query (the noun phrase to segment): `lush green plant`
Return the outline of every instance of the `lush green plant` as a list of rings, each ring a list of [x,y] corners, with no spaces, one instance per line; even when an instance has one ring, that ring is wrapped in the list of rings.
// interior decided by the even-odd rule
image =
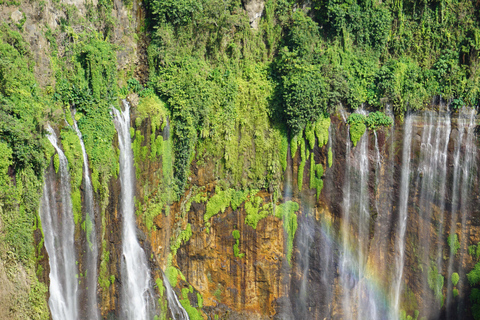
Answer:
[[[328,151],[328,166],[331,167],[332,167],[333,163],[333,154],[331,146]]]
[[[365,120],[365,124],[369,130],[376,130],[379,126],[387,127],[392,126],[393,122],[392,118],[379,111],[375,111],[368,114]]]
[[[456,286],[459,280],[459,276],[458,273],[454,272],[456,273],[452,273],[451,279],[453,286]]]
[[[428,283],[429,287],[433,290],[435,296],[443,305],[443,293],[442,293],[444,282],[444,278],[438,271],[436,264],[432,263],[428,272]]]
[[[250,201],[245,202],[245,210],[247,214],[245,219],[245,223],[255,229],[257,228],[258,222],[273,213],[273,207],[271,203],[266,203],[268,204],[263,205],[263,198],[258,196],[254,196]]]
[[[457,254],[458,250],[460,247],[460,242],[459,242],[457,234],[450,234],[447,239],[448,244],[452,253],[455,255]]]
[[[348,117],[347,122],[350,127],[350,138],[354,146],[356,146],[357,142],[361,139],[366,130],[365,120],[366,118],[363,114],[353,113]]]
[[[459,293],[458,289],[454,288],[453,290],[452,288],[452,293],[454,298],[456,298],[459,294]]]
[[[276,217],[283,220],[283,226],[285,231],[287,235],[287,261],[291,264],[291,258],[293,247],[293,242],[297,228],[297,215],[294,213],[300,209],[298,203],[292,201],[288,201],[281,204],[276,207],[275,212]]]
[[[245,255],[244,253],[240,253],[239,245],[240,233],[238,230],[233,230],[232,233],[232,235],[236,242],[234,245],[233,249],[234,251],[234,256],[240,258],[240,259],[244,257]]]

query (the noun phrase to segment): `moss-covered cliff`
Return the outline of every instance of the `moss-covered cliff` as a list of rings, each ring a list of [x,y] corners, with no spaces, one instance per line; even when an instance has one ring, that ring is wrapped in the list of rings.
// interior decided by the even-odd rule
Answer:
[[[80,309],[84,309],[87,289],[87,254],[92,225],[96,231],[99,309],[103,318],[120,318],[122,238],[120,205],[119,150],[111,108],[121,108],[121,98],[132,105],[131,135],[136,177],[135,206],[139,240],[148,259],[155,290],[155,315],[162,320],[170,317],[162,276],[164,272],[191,319],[338,318],[367,317],[362,306],[371,303],[394,317],[478,318],[478,241],[476,128],[469,131],[463,106],[478,105],[479,5],[473,1],[346,1],[234,0],[62,1],[41,1],[0,1],[0,224],[0,318],[48,319],[49,258],[45,248],[39,208],[46,173],[59,180],[59,157],[46,138],[48,124],[54,128],[69,164]],[[406,134],[403,127],[407,112],[440,109],[438,113],[417,114],[413,122],[409,167],[405,234],[399,233],[402,177]],[[86,206],[82,147],[74,129],[74,119],[83,136],[94,194],[94,221],[90,221]],[[391,303],[397,293],[387,292],[399,270],[403,271],[400,303]],[[404,242],[404,268],[398,266],[400,236]],[[433,142],[445,133],[447,142]],[[441,120],[446,109],[449,116],[444,124]],[[424,153],[424,146],[439,152]],[[354,259],[360,268],[349,266]]]

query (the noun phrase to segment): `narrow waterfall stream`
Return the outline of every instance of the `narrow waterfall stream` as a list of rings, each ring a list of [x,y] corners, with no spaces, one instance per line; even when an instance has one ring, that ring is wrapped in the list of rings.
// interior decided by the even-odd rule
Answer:
[[[122,255],[121,262],[122,292],[121,301],[122,315],[124,319],[133,320],[139,320],[152,319],[154,311],[150,280],[150,272],[144,252],[139,243],[137,238],[135,218],[134,197],[134,178],[133,155],[131,146],[130,129],[130,107],[127,101],[122,101],[125,109],[122,113],[116,109],[112,109],[114,113],[115,126],[117,130],[120,150],[120,170],[121,192],[121,201],[120,208],[123,220],[122,235]]]
[[[80,141],[83,158],[83,164],[84,200],[84,204],[86,213],[85,218],[85,230],[87,238],[87,248],[85,248],[87,257],[86,262],[86,298],[85,315],[90,319],[95,320],[100,318],[98,305],[97,292],[97,269],[98,247],[96,236],[95,216],[94,209],[93,189],[89,174],[88,158],[82,136],[74,116],[73,118],[74,129]]]
[[[167,278],[164,273],[163,275],[163,282],[166,289],[168,304],[169,309],[173,318],[173,320],[189,320],[188,314],[180,303]]]
[[[395,248],[396,252],[394,285],[393,286],[393,305],[394,319],[400,314],[400,296],[402,284],[405,250],[405,234],[407,225],[408,213],[408,203],[410,180],[410,162],[411,154],[412,132],[412,115],[406,115],[404,126],[403,149],[401,178],[399,202],[398,225]]]
[[[55,149],[58,155],[59,161],[58,171],[60,175],[60,180],[58,186],[55,185],[55,173],[52,169],[46,172],[40,211],[40,215],[44,234],[44,243],[49,256],[50,274],[49,273],[50,285],[50,291],[49,306],[53,320],[74,320],[78,319],[78,292],[76,258],[74,242],[74,226],[72,204],[70,196],[71,186],[67,160],[63,152],[58,145],[58,140],[55,133],[51,127],[48,127],[48,139]]]
[[[366,317],[372,319],[376,319],[378,310],[374,300],[366,298],[371,294],[365,279],[366,264],[368,255],[370,210],[368,188],[368,173],[369,169],[368,146],[369,144],[367,131],[361,138],[356,147],[352,149],[350,139],[347,139],[346,152],[347,159],[346,160],[345,184],[343,188],[343,209],[342,244],[342,249],[340,267],[340,274],[343,291],[343,296],[342,303],[344,310],[344,317],[351,319],[362,319]]]

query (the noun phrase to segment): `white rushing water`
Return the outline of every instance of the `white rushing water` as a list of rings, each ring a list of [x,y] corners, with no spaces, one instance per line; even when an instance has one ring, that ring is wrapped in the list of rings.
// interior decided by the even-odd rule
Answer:
[[[340,271],[343,294],[342,302],[345,318],[352,319],[378,319],[378,308],[375,298],[369,298],[372,293],[368,285],[366,274],[369,240],[369,232],[370,210],[368,185],[369,165],[368,151],[369,147],[369,138],[367,130],[361,138],[356,147],[352,150],[349,136],[347,137],[345,182],[343,192],[342,249]],[[367,115],[363,110],[358,110],[360,114]]]
[[[396,319],[400,314],[400,296],[402,284],[405,250],[405,234],[407,225],[408,211],[408,201],[410,181],[410,163],[411,153],[413,116],[409,114],[405,115],[403,143],[402,166],[400,188],[398,218],[398,224],[395,248],[396,252],[395,267],[395,273],[393,289],[393,314],[392,318]]]
[[[470,191],[472,180],[471,172],[476,165],[475,161],[477,150],[475,139],[476,113],[476,109],[463,107],[459,112],[457,127],[458,134],[454,148],[454,166],[452,188],[452,200],[450,226],[449,232],[447,236],[457,234],[457,226],[460,222],[460,235],[464,236],[459,238],[461,245],[458,253],[462,257],[466,254],[465,249],[468,244],[465,235],[468,234],[467,227],[467,220],[469,215],[469,211],[467,207],[470,201]],[[449,280],[454,272],[459,274],[461,279],[458,285],[460,287],[465,278],[465,271],[463,268],[462,260],[455,256],[453,251],[449,249],[448,271],[447,276]],[[465,311],[461,304],[457,304],[457,308],[447,308],[447,318],[453,317],[462,318]],[[452,294],[453,286],[450,280],[448,281],[447,288],[447,306],[451,305],[454,298]]]
[[[86,151],[82,135],[77,125],[75,118],[73,116],[74,129],[80,141],[83,157],[83,168],[84,190],[84,205],[86,213],[85,221],[87,240],[87,248],[85,249],[87,257],[86,262],[86,303],[85,314],[88,319],[95,320],[100,318],[97,302],[97,269],[98,247],[96,239],[95,217],[94,210],[93,187],[89,175],[88,157]]]
[[[165,286],[166,290],[168,305],[170,311],[173,318],[173,320],[190,320],[186,311],[180,303],[178,299],[169,282],[167,277],[163,273],[163,282]]]
[[[113,108],[115,126],[117,130],[120,150],[121,211],[123,219],[122,234],[122,251],[121,266],[122,292],[121,301],[122,315],[124,319],[133,320],[140,320],[151,319],[153,316],[153,301],[150,284],[150,273],[144,251],[140,246],[136,234],[135,214],[134,205],[134,179],[133,154],[131,146],[130,129],[130,107],[127,101],[123,101],[125,110],[121,112]]]
[[[59,165],[60,181],[57,190],[55,187],[53,172],[46,174],[41,205],[40,213],[44,235],[44,243],[49,256],[50,274],[49,272],[50,283],[49,292],[50,290],[49,305],[53,320],[73,320],[78,319],[78,305],[77,298],[78,288],[76,276],[77,272],[74,242],[74,225],[72,205],[70,196],[71,186],[67,160],[64,154],[58,145],[55,133],[51,127],[48,127],[49,134],[47,136],[57,153],[59,158]]]

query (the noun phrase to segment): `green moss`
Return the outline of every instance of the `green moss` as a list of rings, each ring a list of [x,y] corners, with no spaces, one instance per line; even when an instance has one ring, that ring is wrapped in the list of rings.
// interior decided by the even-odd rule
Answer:
[[[190,288],[182,288],[182,299],[180,299],[180,302],[183,307],[187,313],[189,317],[189,319],[196,320],[202,320],[204,319],[201,312],[191,305],[190,301],[188,297],[188,293],[193,293],[193,289],[190,285]],[[201,308],[200,303],[199,301],[198,303],[198,307]],[[199,296],[198,292],[197,294],[197,298]],[[203,305],[203,300],[202,303]]]
[[[308,142],[311,151],[312,149],[313,151],[315,144],[315,132],[316,126],[311,124],[310,122],[308,123],[307,124],[305,130],[305,137]]]
[[[245,202],[245,210],[247,214],[245,219],[245,223],[255,229],[257,228],[258,222],[269,215],[273,214],[273,206],[270,202],[262,206],[264,200],[260,197],[256,196],[250,201]]]
[[[55,170],[55,171],[58,175],[59,167],[59,156],[57,153],[54,155],[53,162]]]
[[[199,308],[203,308],[203,299],[201,295],[199,295],[201,294],[197,292],[197,300],[198,306]]]
[[[231,206],[233,210],[237,210],[238,207],[247,199],[249,192],[248,190],[241,191],[237,190],[237,191],[232,192],[231,196]]]
[[[226,208],[230,206],[232,195],[234,191],[233,189],[221,190],[218,188],[216,188],[216,194],[209,199],[206,206],[206,211],[204,217],[204,221],[208,223],[209,219],[220,212],[224,212]]]
[[[458,289],[454,288],[452,291],[453,297],[456,298],[459,294],[459,293]]]
[[[433,290],[435,297],[441,302],[443,302],[443,293],[442,293],[444,282],[444,277],[439,273],[438,272],[437,267],[435,263],[432,263],[429,270],[428,275],[428,283],[429,287]]]
[[[361,139],[366,130],[365,120],[365,116],[361,114],[354,113],[349,116],[349,117],[347,121],[350,127],[350,138],[354,146],[356,146],[357,142]]]
[[[181,231],[181,233],[176,238],[172,244],[170,248],[172,254],[175,256],[182,242],[185,244],[185,243],[189,241],[189,240],[192,235],[191,225],[192,224],[188,223],[186,229]]]
[[[333,148],[329,147],[328,154],[328,164],[329,168],[332,167],[333,163],[333,154],[332,149]]]
[[[163,284],[163,280],[160,278],[156,278],[155,280],[157,287],[159,291],[159,296],[162,297],[163,297],[166,289],[165,288]]]
[[[297,217],[295,212],[299,210],[299,206],[298,203],[292,201],[288,201],[281,204],[276,207],[275,214],[276,217],[283,220],[283,225],[284,229],[287,234],[287,259],[290,264],[293,247],[293,242],[297,228]]]
[[[458,251],[459,248],[460,250],[460,242],[459,242],[457,234],[452,234],[448,236],[447,241],[448,244],[453,255],[456,255]]]
[[[288,147],[288,139],[286,133],[282,133],[280,148],[280,162],[282,167],[282,171],[285,171],[287,167]]]
[[[459,281],[459,274],[455,272],[456,273],[452,273],[451,278],[451,279],[453,286],[456,286]]]
[[[316,189],[316,191],[317,201],[319,198],[319,196],[323,188],[323,181],[322,177],[324,172],[322,164],[315,164],[314,158],[314,154],[312,152],[310,162],[310,189]]]
[[[107,249],[107,241],[103,239],[102,244],[102,249],[100,265],[99,272],[99,277],[98,282],[101,288],[105,290],[107,290],[110,286],[112,284],[109,278],[108,265],[109,267],[110,257],[110,253]]]
[[[291,155],[292,159],[293,157],[294,159],[297,151],[299,141],[298,141],[300,137],[298,135],[294,135],[296,136],[293,136],[290,143]]]
[[[233,236],[236,242],[234,245],[233,249],[234,251],[234,256],[240,258],[240,259],[244,257],[246,255],[243,253],[240,254],[239,244],[240,234],[241,233],[237,230],[233,230],[232,232],[232,236]]]
[[[308,157],[306,153],[307,152],[305,146],[305,140],[302,138],[300,141],[300,149],[301,161],[298,170],[298,176],[297,180],[298,186],[299,191],[301,191],[303,187],[303,182],[304,170],[306,162],[306,160]]]
[[[168,266],[165,271],[165,274],[169,282],[172,287],[176,287],[177,285],[178,278],[179,274],[180,273],[178,269],[172,266]]]
[[[87,213],[85,217],[85,219],[81,225],[82,230],[85,232],[86,238],[90,248],[91,249],[93,248],[93,244],[92,240],[95,241],[95,239],[92,239],[91,236],[93,228],[93,224],[90,218],[90,215]]]
[[[322,113],[315,124],[315,133],[318,140],[318,146],[321,147],[327,144],[329,133],[328,135],[328,130],[330,126],[331,121],[330,117],[326,117]]]

